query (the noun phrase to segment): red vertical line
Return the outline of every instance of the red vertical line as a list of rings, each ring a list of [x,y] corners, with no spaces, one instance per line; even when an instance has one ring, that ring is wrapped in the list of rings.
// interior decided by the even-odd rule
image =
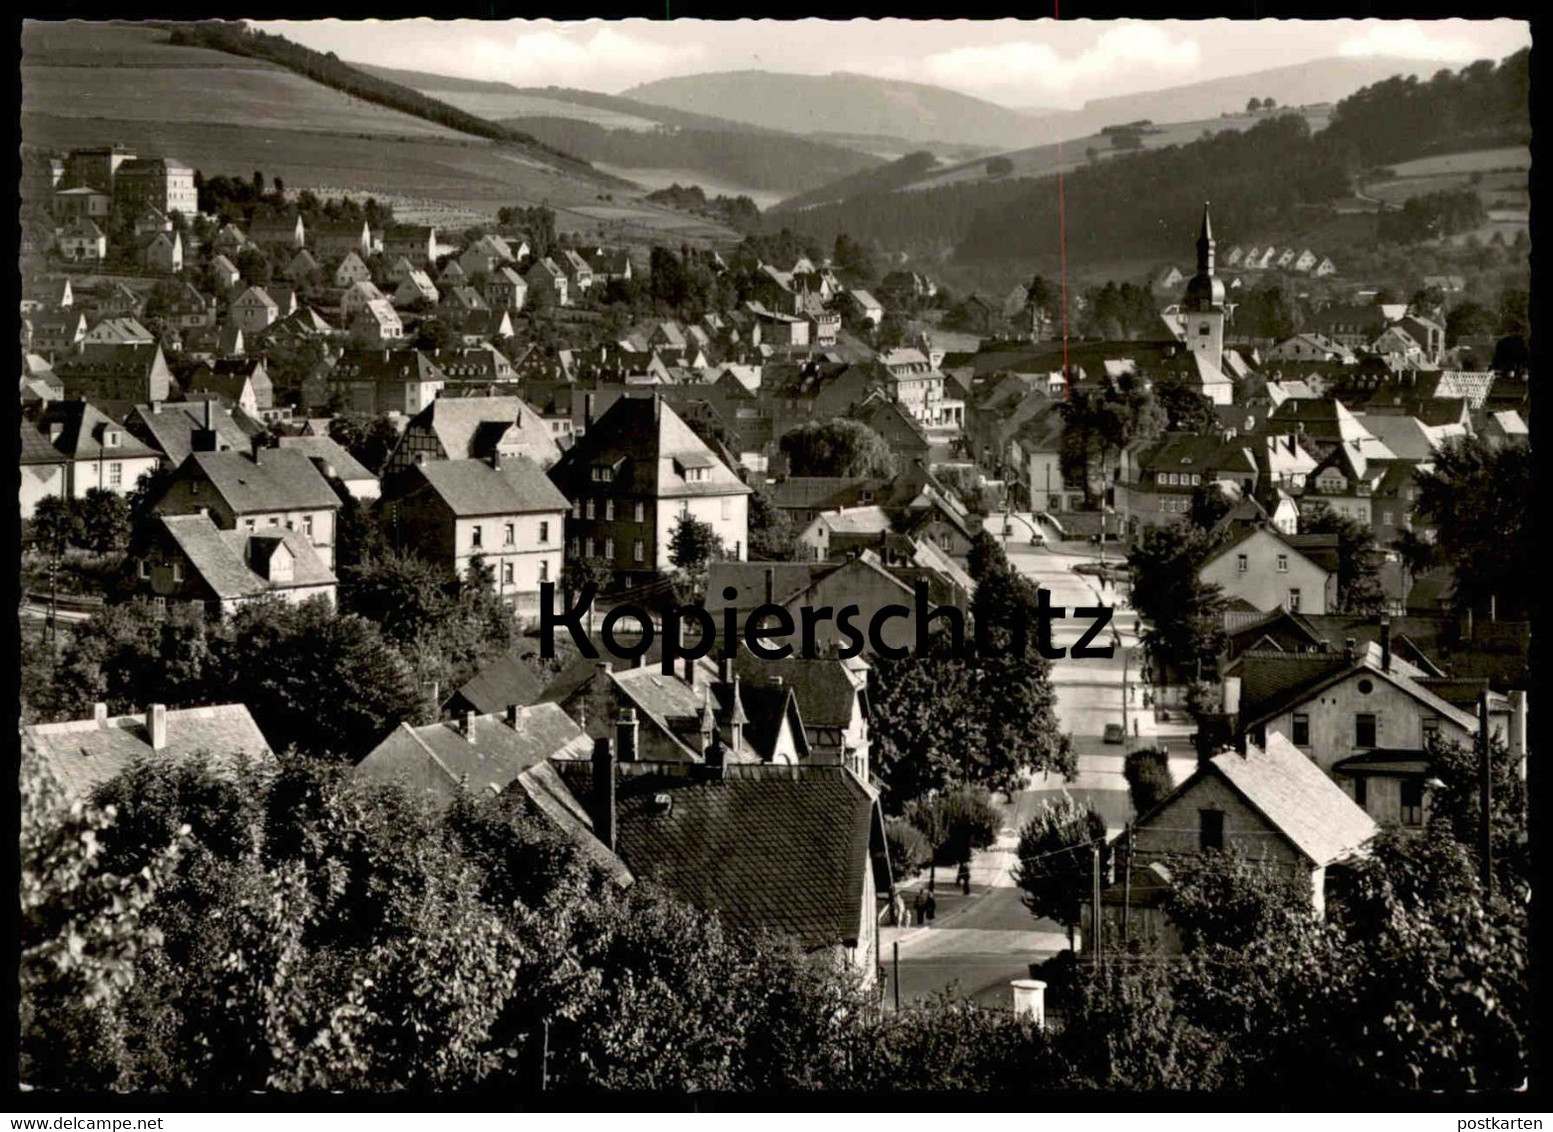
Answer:
[[[1071,400],[1071,388],[1069,378],[1068,333],[1068,280],[1066,267],[1065,217],[1064,174],[1063,175],[1061,124],[1059,124],[1059,135],[1057,141],[1058,170],[1057,175],[1057,187],[1059,210],[1059,236],[1062,319],[1063,369],[1064,397]],[[1060,20],[1060,0],[1053,0],[1053,20]]]

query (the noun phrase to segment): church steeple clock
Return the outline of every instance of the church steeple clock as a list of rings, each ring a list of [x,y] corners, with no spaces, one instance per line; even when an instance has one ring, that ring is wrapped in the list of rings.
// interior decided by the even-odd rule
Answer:
[[[1224,283],[1214,275],[1215,243],[1212,233],[1209,205],[1205,203],[1200,231],[1197,241],[1197,272],[1187,285],[1180,309],[1186,343],[1193,353],[1208,362],[1217,372],[1222,364],[1226,311]]]

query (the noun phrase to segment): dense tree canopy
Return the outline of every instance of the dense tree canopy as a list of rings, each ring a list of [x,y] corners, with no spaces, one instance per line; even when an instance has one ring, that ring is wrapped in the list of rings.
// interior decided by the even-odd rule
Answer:
[[[836,418],[826,421],[810,421],[784,434],[778,445],[788,461],[790,474],[797,476],[888,477],[895,473],[895,458],[888,445],[879,434],[861,422],[844,418]]]
[[[1495,600],[1499,616],[1522,616],[1529,612],[1535,591],[1531,571],[1535,559],[1533,527],[1526,501],[1533,497],[1533,462],[1529,448],[1515,445],[1496,447],[1480,439],[1457,439],[1447,442],[1435,456],[1432,471],[1419,473],[1417,512],[1437,533],[1437,548],[1442,561],[1451,568],[1455,581],[1453,599],[1458,610],[1472,609],[1484,616],[1489,610],[1490,598]]]

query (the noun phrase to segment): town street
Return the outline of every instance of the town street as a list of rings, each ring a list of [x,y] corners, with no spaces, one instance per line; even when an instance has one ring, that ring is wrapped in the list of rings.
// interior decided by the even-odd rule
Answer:
[[[952,992],[987,1004],[1012,1007],[1010,980],[1028,976],[1028,965],[1048,959],[1068,945],[1065,926],[1034,918],[1022,903],[1010,871],[1015,861],[1018,828],[1045,803],[1067,793],[1091,804],[1105,817],[1110,835],[1118,834],[1132,815],[1123,770],[1125,752],[1151,742],[1164,742],[1171,751],[1171,772],[1178,783],[1192,771],[1195,761],[1185,740],[1192,728],[1184,722],[1160,723],[1142,705],[1136,616],[1124,605],[1113,614],[1114,638],[1109,631],[1092,643],[1120,645],[1110,659],[1063,659],[1051,663],[1060,727],[1070,734],[1078,759],[1078,775],[1072,783],[1050,775],[1035,775],[1009,806],[1000,795],[995,799],[1007,817],[996,847],[978,855],[971,868],[971,895],[966,898],[954,884],[953,870],[940,870],[936,887],[937,914],[932,925],[881,929],[881,958],[885,965],[887,996],[894,994],[895,945],[899,943],[899,983],[902,1003],[954,988]],[[1049,541],[1042,547],[1030,546],[1030,516],[1015,515],[1005,549],[1012,566],[1051,592],[1051,606],[1065,608],[1070,618],[1054,622],[1053,645],[1069,648],[1087,629],[1088,619],[1070,619],[1074,607],[1116,604],[1115,588],[1072,568],[1098,559],[1097,547]],[[1107,724],[1122,725],[1125,675],[1127,741],[1107,744],[1103,737]],[[926,884],[925,876],[907,886],[908,905]],[[1107,547],[1108,561],[1118,557]]]

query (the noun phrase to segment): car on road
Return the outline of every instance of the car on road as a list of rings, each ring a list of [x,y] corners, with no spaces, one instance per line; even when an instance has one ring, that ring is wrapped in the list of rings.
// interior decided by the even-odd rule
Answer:
[[[1045,539],[1043,535],[1038,532],[1032,532],[1030,539],[1030,546],[1040,547],[1045,545]]]
[[[1105,726],[1103,739],[1105,743],[1119,745],[1125,743],[1125,731],[1121,723],[1112,723]]]

